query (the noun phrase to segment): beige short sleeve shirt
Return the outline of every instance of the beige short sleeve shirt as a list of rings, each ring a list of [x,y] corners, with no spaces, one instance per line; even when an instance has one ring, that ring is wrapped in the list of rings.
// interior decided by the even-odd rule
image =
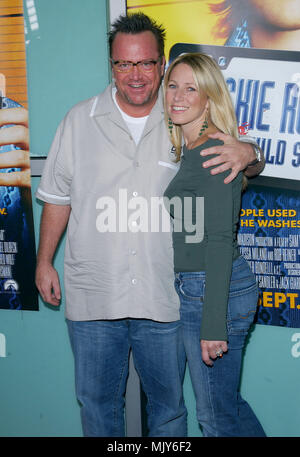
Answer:
[[[64,276],[66,300],[66,317],[72,320],[83,320],[137,318],[151,319],[156,321],[169,322],[179,319],[179,302],[174,287],[172,235],[168,214],[164,208],[162,197],[165,189],[178,170],[165,127],[161,94],[148,119],[138,146],[134,142],[120,113],[112,99],[112,91],[110,85],[103,93],[79,104],[72,108],[58,127],[36,195],[40,199],[48,203],[71,206],[71,210],[66,239]]]

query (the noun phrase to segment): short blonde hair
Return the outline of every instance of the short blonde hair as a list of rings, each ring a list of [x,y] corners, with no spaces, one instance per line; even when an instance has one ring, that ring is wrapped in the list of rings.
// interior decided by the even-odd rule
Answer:
[[[164,95],[166,92],[172,71],[177,65],[183,63],[189,66],[192,70],[194,78],[195,84],[199,92],[203,90],[209,100],[210,112],[210,116],[213,123],[219,130],[238,139],[238,131],[237,122],[233,105],[227,86],[222,73],[215,61],[207,55],[200,53],[187,53],[176,58],[170,65],[164,77]],[[172,143],[176,150],[176,161],[180,160],[182,141],[182,136],[181,127],[174,124],[170,136]],[[167,111],[165,109],[165,120],[168,127],[169,118]]]

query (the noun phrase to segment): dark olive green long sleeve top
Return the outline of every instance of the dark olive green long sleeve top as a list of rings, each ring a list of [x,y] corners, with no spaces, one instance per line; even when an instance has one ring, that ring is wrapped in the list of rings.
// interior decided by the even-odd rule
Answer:
[[[210,174],[211,168],[203,168],[202,163],[208,159],[199,155],[201,150],[212,146],[224,144],[219,140],[209,139],[206,143],[189,150],[184,145],[180,169],[167,188],[164,195],[169,212],[173,219],[174,272],[205,272],[205,295],[204,299],[201,332],[200,339],[227,341],[226,321],[229,287],[233,260],[239,256],[239,251],[236,239],[236,235],[241,201],[242,172],[230,184],[224,184],[224,180],[229,171],[215,175]],[[179,197],[181,205],[177,202]],[[193,230],[191,224],[195,224]]]

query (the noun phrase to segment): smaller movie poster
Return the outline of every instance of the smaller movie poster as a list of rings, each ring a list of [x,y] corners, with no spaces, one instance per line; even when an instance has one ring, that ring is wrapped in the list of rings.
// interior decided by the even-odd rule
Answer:
[[[27,96],[26,60],[25,51],[23,4],[22,0],[0,0],[0,161],[0,309],[25,310],[38,310],[38,297],[34,282],[35,260],[35,245],[31,193]]]

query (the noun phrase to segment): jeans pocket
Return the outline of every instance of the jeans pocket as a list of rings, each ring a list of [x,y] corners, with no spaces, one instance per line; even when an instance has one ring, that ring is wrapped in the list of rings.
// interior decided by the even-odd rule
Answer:
[[[148,325],[144,328],[149,329],[149,333],[163,334],[161,335],[166,334],[175,333],[179,331],[181,327],[181,325],[180,321],[168,322],[160,322],[150,321]]]
[[[182,278],[179,283],[178,286],[179,293],[184,297],[185,297],[190,300],[203,300],[204,293],[205,283],[204,279],[190,277],[188,278]]]
[[[227,324],[228,334],[234,334],[247,333],[254,319],[257,308],[258,296],[258,287],[255,281],[250,276],[248,282],[246,278],[242,281],[238,281],[239,284],[232,284],[236,281],[231,282],[232,287],[229,294]]]

